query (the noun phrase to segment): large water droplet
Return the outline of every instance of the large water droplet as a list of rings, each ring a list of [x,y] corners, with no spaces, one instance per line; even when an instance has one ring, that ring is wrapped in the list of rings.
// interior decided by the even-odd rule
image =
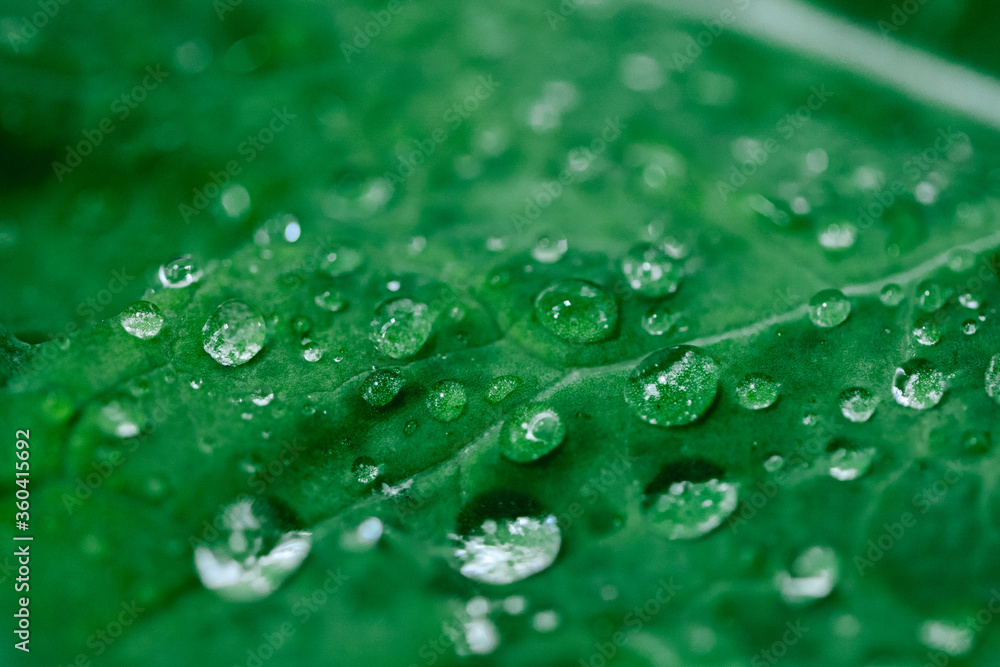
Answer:
[[[441,422],[450,422],[456,420],[461,414],[467,402],[466,390],[463,384],[454,380],[441,380],[432,385],[426,401],[427,407],[433,418]]]
[[[371,338],[379,352],[393,358],[402,358],[416,354],[427,341],[431,334],[433,326],[433,319],[428,305],[405,298],[397,298],[385,302],[377,308],[371,325],[372,329]]]
[[[167,288],[182,288],[199,281],[202,276],[202,271],[197,261],[189,253],[168,261],[159,267],[158,276],[162,285]]]
[[[814,546],[801,553],[792,564],[791,572],[780,571],[775,578],[775,584],[785,602],[794,605],[801,605],[825,598],[831,593],[839,580],[840,572],[839,560],[834,550],[825,546]]]
[[[995,401],[1000,404],[1000,354],[994,354],[991,359],[985,374],[985,392]]]
[[[947,386],[946,377],[927,360],[917,358],[909,361],[896,369],[892,389],[892,394],[897,403],[905,407],[921,410],[932,408],[938,404],[946,391]]]
[[[202,330],[203,347],[208,354],[219,363],[225,366],[236,366],[246,363],[256,355],[263,347],[266,335],[265,323],[261,314],[253,307],[241,301],[232,300],[222,303],[206,322]]]
[[[682,539],[695,539],[715,529],[737,508],[739,484],[723,482],[716,479],[711,479],[704,482],[679,481],[671,484],[666,492],[650,499],[647,516],[655,530],[671,540]]]
[[[208,540],[196,546],[194,555],[196,568],[203,585],[225,599],[236,602],[249,602],[265,598],[276,590],[301,564],[311,550],[312,538],[308,531],[287,531],[288,518],[275,506],[261,498],[242,498],[225,507],[214,523],[219,529],[217,539]]]
[[[530,403],[516,407],[505,419],[500,436],[500,445],[501,453],[510,460],[523,463],[533,461],[547,454],[561,444],[565,435],[565,427],[558,413],[546,404],[540,403]]]
[[[810,320],[818,327],[825,328],[836,327],[845,321],[851,312],[851,305],[849,301],[840,291],[833,289],[827,289],[819,292],[810,299],[808,307]]]
[[[865,422],[869,420],[876,410],[878,403],[878,399],[871,394],[867,389],[857,387],[844,390],[839,397],[839,406],[844,417],[853,422]]]
[[[522,381],[520,377],[515,375],[505,375],[494,378],[488,386],[484,399],[489,403],[493,405],[498,404],[507,398],[521,385]]]
[[[768,376],[759,374],[752,374],[745,377],[737,384],[736,392],[739,403],[742,407],[752,410],[761,410],[769,407],[777,401],[779,394],[780,384]]]
[[[632,289],[647,296],[656,297],[672,294],[677,291],[681,277],[681,271],[678,265],[660,249],[648,243],[641,243],[632,247],[626,254],[622,261],[622,271],[625,278]]]
[[[549,515],[544,517],[522,516],[514,518],[487,519],[475,530],[466,535],[452,537],[460,542],[454,553],[460,565],[458,570],[467,578],[487,584],[503,585],[522,580],[549,567],[557,556],[561,545],[561,533],[555,516]]]
[[[123,329],[133,336],[142,339],[149,339],[157,336],[161,329],[164,321],[163,314],[155,304],[145,301],[139,301],[129,306],[121,315],[120,320]]]
[[[556,282],[541,292],[535,300],[535,313],[541,324],[554,334],[566,342],[578,344],[598,342],[607,338],[612,334],[617,321],[618,311],[614,298],[601,287],[593,283],[577,279],[565,279]]]
[[[648,423],[663,426],[674,426],[687,424],[696,420],[705,413],[714,401],[718,387],[719,367],[713,358],[701,349],[693,346],[681,345],[657,351],[646,357],[627,379],[624,391],[626,401],[637,416]]]
[[[366,377],[361,386],[362,398],[370,405],[374,407],[384,406],[393,400],[402,388],[405,382],[399,371],[391,368],[383,368],[374,371]]]

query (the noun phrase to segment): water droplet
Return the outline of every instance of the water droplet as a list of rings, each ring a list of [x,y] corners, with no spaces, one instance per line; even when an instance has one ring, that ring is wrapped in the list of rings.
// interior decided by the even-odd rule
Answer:
[[[478,528],[463,536],[454,536],[460,543],[454,553],[458,561],[461,574],[472,580],[489,584],[504,585],[519,581],[548,568],[556,558],[561,545],[561,533],[555,515],[550,515],[543,517],[521,516],[514,518],[486,519]]]
[[[204,586],[226,600],[237,602],[250,602],[265,598],[276,590],[302,563],[311,549],[312,537],[308,531],[286,531],[287,519],[283,511],[262,498],[242,498],[223,508],[214,524],[220,528],[218,538],[201,543],[195,549],[194,556],[197,572]]]
[[[547,264],[558,262],[566,253],[568,249],[568,243],[566,237],[560,234],[545,234],[539,237],[537,244],[531,249],[531,255],[536,261]]]
[[[320,361],[324,354],[324,350],[318,343],[310,342],[303,347],[303,358],[307,361],[313,363]]]
[[[624,277],[632,289],[647,296],[658,297],[672,294],[677,291],[680,283],[681,273],[680,267],[674,262],[661,250],[652,244],[640,243],[629,249],[622,261],[621,267]]]
[[[644,330],[650,335],[659,336],[669,333],[675,328],[681,319],[680,313],[674,313],[670,307],[663,303],[659,303],[650,307],[644,316],[641,323]]]
[[[164,320],[163,314],[155,304],[145,301],[139,301],[129,306],[121,315],[120,322],[125,331],[131,335],[141,339],[149,339],[158,335],[162,327]]]
[[[255,231],[253,237],[255,244],[265,246],[277,241],[284,241],[292,243],[298,240],[301,234],[301,225],[297,217],[290,213],[280,213],[262,223]]]
[[[485,394],[484,399],[489,403],[493,405],[498,404],[509,397],[522,383],[521,378],[515,375],[505,375],[494,378],[490,383]]]
[[[963,450],[966,454],[975,455],[981,455],[989,452],[992,446],[991,438],[988,432],[974,430],[963,433]]]
[[[467,397],[464,385],[454,380],[441,380],[432,385],[426,401],[427,407],[433,418],[441,422],[450,422],[456,420],[461,414],[467,402]]]
[[[1000,405],[1000,354],[994,354],[991,359],[985,374],[985,389],[987,394]]]
[[[901,302],[904,295],[903,288],[897,284],[891,283],[884,286],[880,293],[880,299],[882,303],[888,307],[897,307]]]
[[[542,325],[561,339],[569,343],[594,343],[608,338],[613,332],[617,321],[618,311],[614,298],[598,285],[587,281],[576,279],[564,279],[554,283],[540,293],[535,300],[535,313]]]
[[[941,332],[936,322],[930,318],[922,318],[915,323],[911,333],[920,345],[931,346],[937,344],[941,338]]]
[[[105,434],[123,439],[136,437],[148,423],[148,419],[136,403],[130,400],[122,401],[114,400],[103,406],[98,413],[96,419],[97,425]]]
[[[189,253],[168,261],[159,267],[158,276],[162,285],[167,288],[183,288],[199,281],[202,276],[202,271],[196,260]]]
[[[529,403],[515,408],[506,418],[501,429],[500,438],[500,449],[502,454],[511,461],[522,463],[533,461],[549,453],[562,443],[565,435],[565,427],[559,414],[545,403]]]
[[[938,282],[928,280],[920,283],[917,288],[916,302],[919,308],[927,312],[935,312],[943,307],[952,293],[951,289],[944,286]]]
[[[962,329],[963,333],[967,335],[971,335],[975,334],[978,330],[978,322],[974,319],[968,319],[962,322]]]
[[[830,455],[829,475],[840,481],[847,481],[856,479],[864,475],[870,467],[876,454],[876,449],[870,448],[853,449],[839,448]]]
[[[967,625],[954,623],[947,621],[930,619],[926,621],[921,625],[919,633],[920,641],[927,647],[933,650],[946,653],[951,656],[960,657],[970,652],[973,646],[975,637],[974,630]],[[948,659],[935,657],[934,662],[940,661],[947,665]]]
[[[342,293],[338,291],[329,291],[329,290],[315,296],[314,300],[317,306],[330,312],[339,312],[347,308],[349,304],[348,300],[344,297]]]
[[[385,302],[377,308],[371,326],[372,330],[371,339],[380,353],[396,359],[414,355],[420,350],[430,337],[433,326],[433,320],[428,305],[406,298],[397,298]]]
[[[775,584],[785,602],[792,605],[800,605],[826,598],[833,590],[839,580],[840,574],[839,560],[834,550],[825,546],[814,546],[801,553],[793,563],[790,572],[780,571],[775,578]]]
[[[395,398],[402,388],[405,382],[399,371],[390,367],[376,370],[369,374],[361,385],[362,397],[369,405],[375,407],[385,406]]]
[[[649,499],[647,516],[655,530],[671,540],[684,539],[694,539],[706,534],[719,526],[737,508],[739,485],[734,483],[721,482],[717,479],[711,479],[704,482],[681,481],[672,483],[666,492]]]
[[[403,430],[404,436],[408,437],[413,435],[416,431],[419,425],[417,421],[412,419],[407,421],[404,425]]]
[[[851,303],[840,291],[833,289],[827,289],[819,292],[809,300],[809,316],[814,325],[823,328],[830,328],[838,326],[846,320],[851,311]]]
[[[301,315],[295,317],[291,322],[292,331],[299,336],[307,336],[312,330],[313,324],[310,318]]]
[[[763,462],[764,470],[770,473],[776,472],[784,466],[785,460],[781,455],[773,455]]]
[[[346,245],[338,245],[329,249],[327,253],[322,259],[320,265],[320,269],[332,277],[336,277],[348,274],[358,269],[364,262],[364,256],[360,250],[352,246]]]
[[[222,303],[208,319],[202,330],[203,347],[208,354],[219,363],[225,366],[236,366],[246,363],[256,355],[263,347],[266,335],[264,319],[256,309],[242,301],[231,300]]]
[[[959,296],[959,302],[963,307],[971,309],[976,309],[980,307],[981,303],[980,299],[974,294],[970,292],[966,292]]]
[[[820,232],[819,237],[819,242],[824,249],[835,252],[847,250],[854,246],[857,238],[858,232],[857,227],[849,222],[843,222],[841,223],[832,223]]]
[[[892,394],[897,403],[905,407],[921,410],[932,408],[938,404],[946,391],[947,385],[945,376],[927,360],[917,358],[909,361],[896,369],[892,389]]]
[[[876,410],[879,401],[867,389],[857,387],[844,390],[839,397],[839,402],[841,411],[844,417],[853,422],[859,423],[868,421],[872,416]]]
[[[362,456],[356,459],[352,465],[352,472],[356,480],[362,484],[369,484],[373,482],[384,473],[385,464],[378,464],[372,459],[368,457]]]
[[[703,415],[713,403],[717,392],[720,368],[713,358],[701,349],[692,346],[682,345],[657,351],[646,357],[636,368],[627,380],[624,392],[626,401],[639,418],[651,424],[665,426],[677,426],[693,422]]]
[[[768,376],[759,374],[752,374],[745,377],[737,384],[736,392],[739,403],[742,407],[752,410],[759,410],[767,408],[774,404],[778,400],[780,384]]]
[[[260,407],[266,406],[271,403],[274,397],[273,391],[268,387],[260,387],[251,394],[251,401],[256,405]]]

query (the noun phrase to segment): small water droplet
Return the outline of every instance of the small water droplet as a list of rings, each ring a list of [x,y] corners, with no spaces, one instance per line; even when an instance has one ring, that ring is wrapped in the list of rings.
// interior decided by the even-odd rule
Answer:
[[[722,482],[717,479],[711,479],[703,482],[679,481],[671,484],[666,492],[648,499],[648,508],[646,514],[654,530],[671,540],[684,539],[695,539],[717,528],[738,506],[739,484]]]
[[[352,463],[352,472],[355,478],[359,483],[367,485],[377,480],[384,472],[385,467],[384,464],[378,464],[375,460],[365,456],[360,456]]]
[[[945,376],[927,360],[917,358],[909,361],[896,369],[892,389],[892,394],[897,403],[905,407],[921,410],[932,408],[940,402],[947,388],[947,382]]]
[[[991,358],[985,374],[985,391],[993,400],[1000,404],[1000,354],[994,354]]]
[[[488,386],[484,398],[489,404],[496,405],[509,397],[522,383],[521,377],[514,375],[505,375],[494,378]]]
[[[920,283],[917,288],[916,302],[918,307],[927,312],[931,313],[936,311],[943,307],[952,294],[952,290],[938,282],[928,280]]]
[[[336,277],[354,272],[363,264],[365,259],[363,253],[358,249],[352,246],[346,245],[339,245],[328,249],[328,251],[323,257],[320,264],[320,269],[332,277]]]
[[[454,380],[441,380],[432,385],[426,401],[427,407],[433,418],[441,422],[450,422],[456,420],[461,414],[467,402],[466,390],[463,384]]]
[[[857,227],[849,222],[831,223],[819,233],[819,239],[820,245],[825,249],[833,252],[837,252],[847,250],[854,246],[857,238],[858,232]]]
[[[927,346],[931,346],[940,342],[941,336],[941,332],[936,322],[931,318],[922,318],[915,323],[911,333],[919,344]]]
[[[371,326],[372,330],[371,339],[380,353],[396,359],[414,355],[420,350],[430,337],[433,326],[433,319],[428,305],[406,298],[397,298],[382,303],[376,310]]]
[[[959,296],[959,302],[964,308],[975,309],[980,308],[981,302],[978,296],[970,292],[966,292]]]
[[[256,309],[242,301],[232,300],[222,303],[208,319],[202,330],[203,347],[208,354],[219,363],[225,366],[236,366],[248,362],[262,349],[266,336],[265,320]]]
[[[949,621],[932,619],[924,622],[921,626],[919,632],[920,640],[927,648],[956,657],[964,656],[972,650],[975,638],[974,630],[967,625],[953,623]],[[934,662],[941,662],[947,665],[948,657],[935,657]]]
[[[313,324],[310,318],[300,315],[292,319],[291,324],[292,331],[300,337],[309,335],[313,328]]]
[[[96,422],[101,431],[108,435],[123,439],[135,437],[141,432],[148,422],[147,418],[140,408],[138,404],[130,400],[113,400],[102,407],[97,415]]]
[[[129,306],[121,315],[120,319],[121,325],[127,333],[141,339],[149,339],[158,335],[164,322],[163,314],[156,305],[147,301],[139,301]]]
[[[547,264],[558,262],[566,253],[568,249],[568,241],[564,235],[553,233],[548,233],[539,237],[538,241],[531,251],[531,255],[536,261]]]
[[[977,320],[973,319],[966,319],[961,325],[963,333],[967,335],[971,335],[975,334],[978,330],[978,324]]]
[[[235,602],[250,602],[265,598],[276,590],[302,563],[311,549],[312,537],[308,531],[288,531],[286,513],[262,498],[242,498],[226,506],[214,523],[219,527],[217,539],[208,539],[196,546],[194,556],[197,573],[204,586],[224,599]]]
[[[859,423],[868,421],[876,411],[879,401],[866,389],[859,387],[845,389],[839,396],[839,406],[844,417],[850,421]]]
[[[613,332],[618,318],[618,309],[614,298],[601,287],[593,283],[577,279],[564,279],[554,283],[541,292],[536,298],[534,308],[539,322],[552,333],[564,341],[576,344],[593,343],[607,339]]]
[[[869,470],[877,451],[871,447],[858,449],[839,448],[830,455],[829,474],[834,478],[840,481],[848,481],[856,479],[864,475]]]
[[[562,443],[565,435],[565,427],[559,414],[549,406],[543,403],[529,403],[515,408],[506,418],[501,429],[500,438],[500,451],[509,460],[521,463],[533,461],[549,453]]]
[[[895,307],[900,304],[904,296],[903,288],[897,284],[891,283],[884,286],[880,293],[880,299],[882,303],[888,307]]]
[[[809,316],[814,325],[823,328],[831,328],[842,324],[847,318],[851,311],[851,303],[839,290],[827,289],[819,292],[812,297],[809,302]]]
[[[719,367],[715,360],[700,348],[684,345],[658,350],[641,361],[626,382],[624,393],[626,401],[637,416],[648,423],[667,427],[687,424],[693,422],[703,415],[713,403],[718,389]]]
[[[324,354],[324,350],[318,343],[310,342],[304,346],[302,351],[303,357],[306,361],[313,363],[320,361]]]
[[[404,379],[398,370],[390,368],[376,369],[367,376],[361,386],[362,398],[370,405],[374,407],[381,407],[386,405],[396,397],[405,383]]]
[[[682,317],[680,313],[674,313],[672,309],[664,303],[658,303],[650,307],[644,315],[641,323],[643,328],[649,335],[660,336],[670,333],[679,323]]]
[[[339,312],[347,308],[349,304],[348,300],[345,298],[341,292],[328,290],[321,293],[315,296],[314,300],[317,306],[330,312]]]
[[[413,435],[416,431],[419,425],[417,420],[412,419],[407,421],[404,425],[403,430],[404,436],[408,437]]]
[[[768,376],[760,374],[752,374],[745,377],[737,384],[736,391],[737,399],[742,407],[752,410],[761,410],[769,407],[777,401],[779,394],[780,384]]]
[[[825,598],[832,592],[839,580],[840,574],[839,560],[834,550],[825,546],[814,546],[801,553],[792,564],[791,572],[780,571],[775,578],[775,584],[785,602],[792,605],[801,605]]]
[[[764,470],[770,473],[776,472],[784,466],[785,460],[781,455],[773,455],[763,462]]]
[[[164,287],[174,289],[186,287],[199,281],[202,276],[202,271],[197,261],[189,253],[170,260],[159,267],[158,276],[161,283]]]
[[[651,297],[659,297],[671,294],[677,291],[681,278],[681,271],[679,266],[660,249],[649,243],[639,243],[629,249],[622,261],[621,267],[623,275],[631,288],[636,291]]]
[[[260,387],[251,394],[251,401],[256,405],[260,407],[267,406],[274,399],[274,392],[268,387]]]

